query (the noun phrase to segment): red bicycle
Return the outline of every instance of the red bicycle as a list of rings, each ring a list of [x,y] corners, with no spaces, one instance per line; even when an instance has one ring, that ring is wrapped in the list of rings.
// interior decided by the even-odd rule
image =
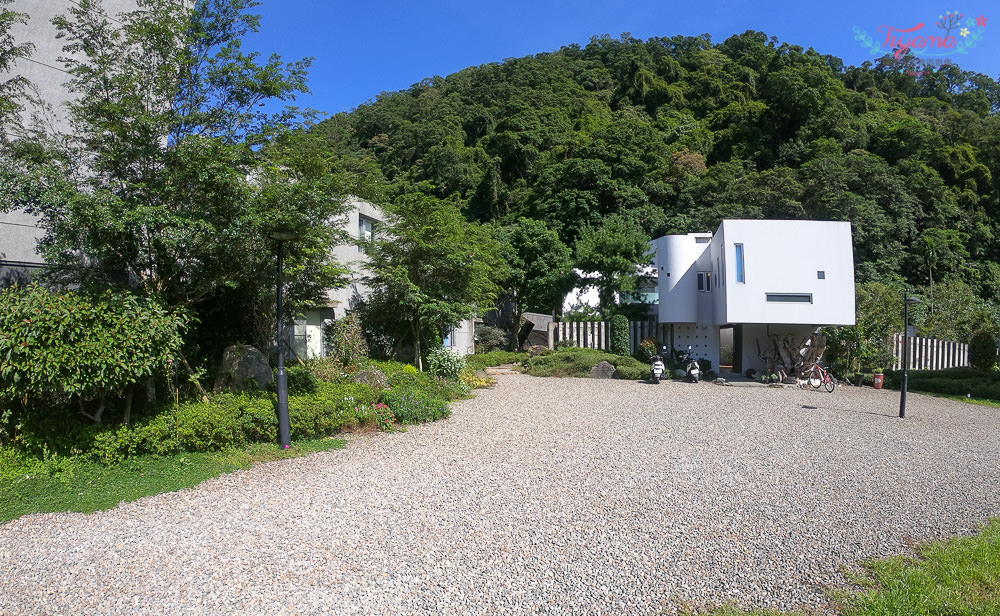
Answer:
[[[818,390],[821,386],[825,388],[827,392],[832,393],[836,386],[837,382],[831,373],[815,362],[809,369],[807,373],[807,380],[810,386]]]

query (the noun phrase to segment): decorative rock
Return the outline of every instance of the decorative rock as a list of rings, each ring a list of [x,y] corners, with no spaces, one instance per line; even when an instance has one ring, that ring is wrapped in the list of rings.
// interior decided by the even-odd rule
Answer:
[[[274,374],[264,354],[254,347],[247,345],[234,345],[228,347],[224,350],[222,364],[214,389],[218,391],[225,389],[243,390],[248,389],[265,389],[274,384]]]
[[[590,377],[600,379],[609,379],[614,378],[616,370],[613,365],[606,361],[601,361],[591,370]]]
[[[726,380],[725,378],[719,377],[714,380],[713,383],[717,385],[728,386],[730,385]]]
[[[533,357],[541,355],[548,351],[549,351],[548,347],[541,345],[532,345],[528,350],[529,356]]]

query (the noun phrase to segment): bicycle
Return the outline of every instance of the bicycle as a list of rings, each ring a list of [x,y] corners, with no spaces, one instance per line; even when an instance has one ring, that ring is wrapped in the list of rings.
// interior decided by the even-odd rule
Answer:
[[[817,363],[813,363],[807,373],[807,381],[812,388],[818,389],[822,386],[831,394],[834,390],[837,383],[832,374]]]

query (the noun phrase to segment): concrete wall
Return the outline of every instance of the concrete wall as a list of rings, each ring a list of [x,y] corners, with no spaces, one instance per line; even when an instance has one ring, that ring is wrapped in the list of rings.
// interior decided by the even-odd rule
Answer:
[[[701,315],[699,294],[697,288],[697,270],[695,266],[709,246],[710,233],[693,233],[685,235],[672,235],[661,237],[651,242],[656,253],[654,260],[657,268],[659,300],[658,314],[660,322],[669,323],[697,323]]]
[[[712,243],[713,265],[726,263],[719,280],[724,293],[717,296],[715,323],[781,323],[811,325],[851,325],[855,323],[855,295],[853,247],[850,222],[782,220],[725,220],[721,225]],[[736,281],[735,244],[743,244],[745,281],[741,283]],[[775,302],[767,300],[768,294],[793,294],[810,296],[811,302]]]
[[[29,15],[27,24],[14,24],[10,33],[16,43],[31,42],[35,48],[30,58],[16,60],[10,73],[0,72],[0,82],[16,75],[22,75],[34,84],[39,99],[47,103],[47,107],[26,106],[23,121],[29,123],[33,115],[39,116],[51,132],[68,132],[70,128],[65,105],[73,96],[64,85],[68,78],[58,59],[66,42],[56,38],[56,30],[50,21],[58,15],[68,15],[68,9],[76,5],[68,0],[14,0],[8,10]],[[37,219],[22,212],[0,213],[0,284],[31,273],[45,263],[35,250],[38,240],[44,232],[37,226]],[[104,12],[113,17],[119,13],[137,9],[136,0],[103,0]]]
[[[340,263],[350,266],[351,270],[349,285],[339,289],[332,289],[327,292],[329,306],[334,309],[336,319],[342,318],[356,306],[359,301],[370,293],[370,289],[363,280],[369,273],[366,267],[369,257],[356,244],[345,244],[334,248],[333,255]],[[350,197],[347,201],[350,209],[338,222],[349,237],[355,240],[359,240],[359,221],[362,217],[375,222],[375,233],[378,234],[378,225],[384,224],[385,215],[376,205],[355,197]]]
[[[673,326],[673,344],[675,349],[683,351],[690,345],[692,347],[690,353],[696,359],[706,359],[710,361],[713,368],[717,373],[719,369],[720,345],[719,327],[715,325],[678,323]]]

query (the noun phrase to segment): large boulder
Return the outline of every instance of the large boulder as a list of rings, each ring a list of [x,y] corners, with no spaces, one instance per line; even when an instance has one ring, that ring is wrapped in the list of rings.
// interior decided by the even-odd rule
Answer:
[[[606,361],[601,361],[592,369],[590,374],[591,378],[604,379],[609,379],[614,378],[616,370],[613,365]]]
[[[274,375],[266,357],[262,352],[252,346],[242,345],[228,346],[224,351],[222,365],[214,389],[218,391],[227,389],[240,391],[250,389],[266,389],[274,384]]]

